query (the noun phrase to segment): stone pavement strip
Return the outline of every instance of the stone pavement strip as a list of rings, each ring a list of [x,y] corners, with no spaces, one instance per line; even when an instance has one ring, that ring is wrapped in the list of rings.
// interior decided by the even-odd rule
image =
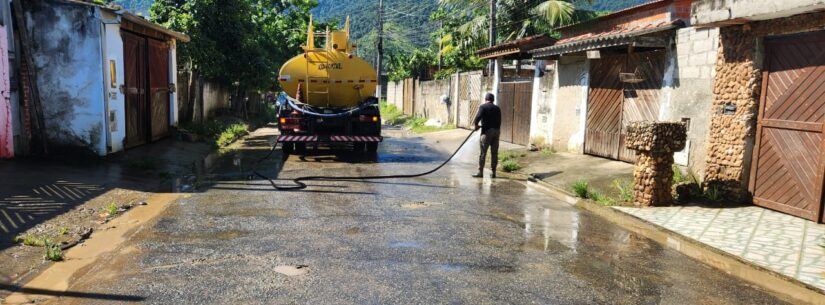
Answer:
[[[825,292],[825,225],[755,206],[720,208],[696,206],[677,206],[673,207],[643,208],[613,207],[616,209],[728,253],[749,262],[783,274],[819,289]]]

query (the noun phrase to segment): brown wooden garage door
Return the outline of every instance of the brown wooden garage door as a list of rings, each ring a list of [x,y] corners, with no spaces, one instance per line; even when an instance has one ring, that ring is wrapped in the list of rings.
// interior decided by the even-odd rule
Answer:
[[[822,191],[825,169],[823,157],[823,124],[825,120],[825,51],[825,32],[819,32],[778,38],[766,39],[766,59],[757,129],[757,141],[754,153],[750,185],[755,204],[815,221],[822,221]]]
[[[145,38],[126,32],[122,32],[122,36],[124,47],[125,99],[126,107],[125,111],[126,121],[126,130],[125,147],[129,148],[147,143],[147,136],[149,132],[147,123],[148,119],[148,102],[145,91],[147,75],[147,68],[145,62],[146,52]]]
[[[529,145],[529,139],[531,112],[532,90],[532,82],[504,82],[500,84],[498,99],[498,104],[502,111],[501,133],[500,140],[503,141],[521,145]]]
[[[170,131],[170,111],[169,48],[167,43],[153,39],[148,39],[149,82],[150,102],[151,113],[150,120],[151,140],[155,141],[161,138],[168,136]]]
[[[657,121],[659,116],[659,111],[665,64],[665,55],[664,51],[657,51],[653,52],[635,53],[628,55],[625,71],[635,71],[638,66],[638,73],[644,81],[637,83],[623,83],[624,94],[624,99],[622,109],[622,131],[620,135],[619,146],[619,160],[630,162],[636,162],[636,156],[635,151],[625,148],[625,138],[627,126],[632,122],[637,121]]]
[[[634,163],[636,157],[635,152],[624,147],[624,140],[627,126],[634,121],[658,121],[665,62],[665,54],[662,50],[624,55],[605,56],[601,59],[591,61],[590,80],[590,88],[588,99],[585,133],[585,153]],[[618,74],[623,72],[635,72],[644,81],[636,83],[621,83]]]
[[[590,78],[590,88],[588,96],[585,133],[585,139],[584,152],[589,154],[618,160],[619,144],[621,129],[621,118],[623,99],[622,86],[619,80],[619,74],[623,69],[626,56],[613,56],[591,61]]]

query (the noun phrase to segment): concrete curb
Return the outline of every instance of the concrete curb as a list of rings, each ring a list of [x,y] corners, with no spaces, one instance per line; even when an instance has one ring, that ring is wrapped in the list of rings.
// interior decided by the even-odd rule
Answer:
[[[677,251],[690,257],[757,286],[793,304],[810,304],[825,305],[825,292],[816,287],[803,283],[798,280],[768,269],[704,244],[698,241],[614,208],[606,207],[589,200],[577,198],[567,191],[556,186],[532,177],[528,177],[529,184],[545,191],[551,196],[575,206],[593,213],[630,231],[649,238],[666,247]]]

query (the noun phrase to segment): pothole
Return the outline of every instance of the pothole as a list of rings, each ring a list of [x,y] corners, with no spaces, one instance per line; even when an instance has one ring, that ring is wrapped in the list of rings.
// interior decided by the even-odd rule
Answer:
[[[297,276],[304,275],[309,273],[309,265],[283,265],[281,266],[276,266],[273,270],[278,273],[288,276]]]

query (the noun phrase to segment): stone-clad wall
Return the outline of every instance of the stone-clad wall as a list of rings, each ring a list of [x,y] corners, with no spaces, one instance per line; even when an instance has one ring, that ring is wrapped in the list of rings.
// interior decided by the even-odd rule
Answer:
[[[705,181],[710,185],[718,188],[736,199],[743,199],[747,171],[746,156],[750,155],[751,149],[761,76],[755,62],[756,48],[756,39],[742,26],[721,28],[720,50],[716,70],[716,77],[713,89],[714,96],[711,111],[710,131],[708,136],[707,161],[705,172]],[[736,107],[735,112],[724,113],[725,107]]]
[[[825,13],[820,12],[779,19],[754,22],[748,24],[720,28],[720,45],[718,54],[710,118],[710,129],[708,137],[707,158],[705,173],[705,181],[708,187],[716,187],[724,194],[734,200],[748,200],[747,184],[750,168],[758,106],[760,101],[762,56],[761,41],[766,36],[797,33],[825,29]],[[734,111],[725,112],[726,106],[736,106]]]

